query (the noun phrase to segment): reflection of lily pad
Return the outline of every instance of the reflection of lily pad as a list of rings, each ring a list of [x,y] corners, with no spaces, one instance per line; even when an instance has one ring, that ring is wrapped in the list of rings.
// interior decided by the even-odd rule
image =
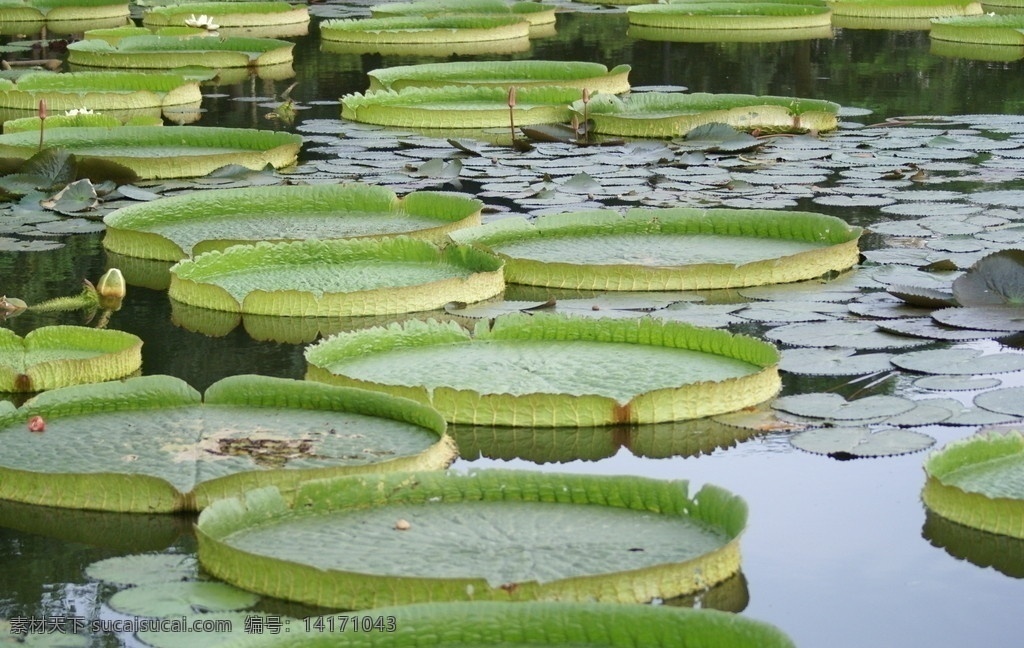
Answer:
[[[452,459],[453,447],[437,414],[419,405],[373,393],[334,389],[324,385],[256,376],[234,376],[209,387],[203,404],[198,393],[176,378],[151,376],[124,381],[61,389],[38,396],[18,410],[0,414],[0,436],[7,451],[1,461],[0,498],[46,505],[132,512],[165,512],[202,509],[210,500],[271,482],[288,488],[301,480],[357,472],[445,466]],[[33,434],[24,423],[34,415],[46,418],[45,432]]]
[[[255,170],[271,165],[278,168],[294,163],[302,142],[301,136],[282,132],[234,128],[186,126],[166,127],[125,126],[120,128],[61,128],[46,132],[46,142],[50,146],[63,148],[76,155],[80,161],[107,160],[129,168],[144,178],[192,177],[205,175],[223,166],[237,164]],[[25,132],[0,135],[0,156],[27,159],[38,151],[38,132]]]
[[[477,323],[473,335],[453,323],[407,321],[404,325],[339,334],[307,349],[308,378],[340,384],[357,385],[401,395],[434,405],[451,422],[487,425],[554,427],[649,423],[696,418],[731,411],[766,400],[778,390],[777,351],[764,342],[722,331],[648,319],[591,319],[539,314],[515,314]]]
[[[203,191],[132,205],[118,210],[103,218],[108,230],[103,244],[107,249],[121,254],[172,261],[237,244],[265,240],[327,239],[407,235],[436,241],[454,229],[479,224],[482,202],[460,194],[432,192],[413,192],[401,198],[387,188],[356,184],[338,185],[277,186]]]
[[[990,567],[1008,576],[1019,579],[1024,578],[1024,540],[985,532],[953,522],[926,509],[926,517],[921,535],[934,546],[941,548],[954,557],[965,560],[980,567]]]
[[[193,260],[183,260],[171,268],[170,298],[195,306],[223,311],[282,316],[339,316],[378,315],[439,309],[451,301],[475,302],[497,295],[504,287],[502,261],[478,250],[447,248],[442,250],[428,242],[405,237],[384,240],[311,240],[238,246],[203,254]]]
[[[496,253],[506,260],[506,280],[512,283],[601,290],[680,290],[734,287],[798,281],[845,269],[858,262],[857,243],[861,230],[835,218],[815,213],[760,210],[703,209],[633,209],[624,217],[613,211],[590,211],[545,216],[532,221],[509,217],[484,226],[451,233],[452,239]]]
[[[593,600],[613,602],[641,602],[689,593],[719,583],[739,570],[738,537],[745,525],[746,506],[739,498],[713,486],[704,486],[691,500],[686,482],[666,482],[633,477],[604,477],[497,471],[481,471],[462,476],[438,472],[359,477],[309,482],[289,496],[267,487],[212,504],[200,517],[197,529],[200,562],[207,571],[223,580],[264,594],[322,606],[351,608],[441,600]]]
[[[0,391],[13,392],[33,392],[92,382],[100,382],[124,377],[138,370],[142,362],[141,352],[142,340],[133,334],[120,331],[74,326],[49,326],[33,330],[23,338],[7,328],[0,328]]]
[[[928,477],[922,496],[929,509],[954,522],[993,533],[1024,539],[1024,437],[1018,430],[1002,433],[992,431],[951,443],[942,450],[931,455],[924,466]]]

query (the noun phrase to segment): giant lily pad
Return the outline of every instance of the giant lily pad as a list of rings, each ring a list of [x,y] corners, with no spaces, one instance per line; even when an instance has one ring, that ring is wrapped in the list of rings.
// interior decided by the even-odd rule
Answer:
[[[998,46],[1024,46],[1024,14],[1011,14],[1003,15],[988,14],[979,16],[963,16],[934,19],[928,36],[935,40]]]
[[[587,88],[593,92],[623,93],[630,89],[628,77],[631,68],[627,65],[619,65],[609,71],[607,67],[599,63],[531,60],[511,61],[452,62],[390,67],[369,71],[370,91],[383,90],[401,90],[408,87],[438,87],[464,85],[479,86],[497,86],[507,90],[509,86],[524,87],[542,85],[555,85],[565,87]]]
[[[447,645],[498,645],[510,648],[516,646],[559,646],[621,648],[635,647],[664,648],[691,645],[700,638],[711,637],[732,648],[792,648],[794,644],[776,627],[738,615],[717,610],[607,603],[535,602],[478,601],[416,604],[379,608],[360,614],[311,617],[291,625],[287,638],[289,646],[303,648],[326,645],[352,648],[420,645],[424,637],[444,637]],[[230,645],[239,648],[270,648],[279,642],[281,634],[250,635]],[[242,623],[235,623],[235,634],[242,635]],[[144,632],[143,637],[148,640],[154,635]]]
[[[168,69],[189,66],[201,66],[209,68],[246,68],[258,66],[273,66],[291,63],[293,43],[274,39],[234,37],[225,38],[209,37],[179,38],[172,36],[131,36],[123,38],[114,46],[102,39],[91,39],[68,44],[68,63],[90,67],[111,67],[133,69]]]
[[[307,348],[308,378],[346,385],[357,385],[410,397],[433,405],[451,422],[490,425],[551,427],[649,423],[701,417],[732,411],[764,401],[778,391],[777,351],[767,343],[719,330],[648,319],[592,319],[543,314],[514,314],[478,323],[472,334],[452,323],[418,322],[340,334]]]
[[[74,326],[48,326],[33,330],[23,338],[7,328],[0,328],[0,392],[34,392],[91,382],[100,382],[124,377],[138,370],[142,363],[141,352],[142,340],[133,334],[120,331]]]
[[[103,245],[109,250],[124,255],[170,261],[176,261],[211,250],[220,250],[235,244],[266,240],[326,239],[407,235],[436,241],[455,229],[479,224],[482,203],[465,195],[434,192],[413,192],[402,198],[386,188],[356,184],[338,185],[277,186],[214,190],[164,198],[119,209],[104,218],[107,230]]]
[[[627,11],[630,25],[649,27],[694,30],[746,30],[799,29],[829,27],[831,23],[831,9],[825,6],[767,3],[753,2],[692,3],[648,4],[629,7]]]
[[[504,287],[502,261],[488,254],[467,248],[441,250],[428,242],[405,237],[382,240],[310,240],[238,246],[202,254],[195,259],[182,261],[171,268],[170,297],[187,304],[218,310],[269,315],[298,316],[329,316],[376,315],[438,309],[451,301],[475,302],[500,294]]]
[[[197,81],[188,81],[179,74],[145,74],[122,72],[87,72],[69,73],[35,72],[22,75],[15,82],[0,78],[0,107],[4,108],[37,111],[40,101],[44,101],[50,110],[63,111],[86,108],[93,110],[122,110],[195,104],[197,108],[202,98]]]
[[[974,0],[832,0],[830,4],[834,16],[881,19],[926,19],[950,16],[965,16],[983,14],[982,4]]]
[[[50,32],[63,34],[82,31],[96,27],[108,27],[123,23],[129,16],[129,7],[127,2],[118,2],[111,0],[5,0],[0,6],[0,34],[22,34],[31,33],[45,26]]]
[[[185,126],[165,127],[128,126],[119,128],[63,128],[45,132],[46,145],[62,148],[76,155],[79,160],[107,160],[129,168],[144,178],[162,178],[202,176],[228,164],[237,164],[255,170],[264,169],[268,164],[278,168],[294,163],[302,142],[302,137],[291,133],[234,128]],[[0,157],[28,159],[39,150],[39,132],[25,131],[0,135]]]
[[[433,128],[485,128],[509,126],[510,112],[507,88],[494,87],[453,86],[440,88],[409,88],[399,91],[379,91],[346,95],[342,99],[342,118],[360,122],[390,126]],[[581,97],[580,89],[556,87],[528,87],[517,91],[517,103],[511,110],[516,126],[567,121],[571,118],[569,104]]]
[[[294,5],[281,1],[221,1],[175,4],[149,8],[143,16],[143,24],[150,27],[184,26],[190,18],[203,15],[209,16],[221,28],[242,28],[286,25],[299,23],[304,24],[309,22],[309,15],[307,7]]]
[[[524,18],[509,16],[481,16],[451,15],[438,17],[416,16],[399,16],[383,18],[324,20],[320,26],[322,40],[336,42],[379,45],[396,44],[430,44],[450,42],[481,42],[529,39],[530,23]]]
[[[922,494],[926,506],[934,512],[960,524],[990,532],[1024,539],[1024,439],[1024,435],[1015,430],[1003,433],[993,431],[980,433],[972,437],[951,443],[942,450],[931,455],[924,466],[928,478]]]
[[[541,217],[532,222],[517,218],[505,218],[487,225],[449,234],[454,240],[496,253],[506,260],[506,280],[511,283],[605,290],[679,290],[736,287],[805,280],[857,264],[860,230],[837,218],[814,213],[753,210],[669,208],[630,210],[624,217],[613,211],[577,212]]]
[[[784,97],[729,94],[648,92],[623,98],[605,94],[597,95],[584,107],[581,101],[574,103],[573,110],[581,116],[585,115],[594,122],[594,132],[629,137],[671,137],[684,135],[696,127],[713,123],[724,123],[737,128],[792,132],[810,130],[827,131],[837,129],[839,105],[827,101]]]
[[[454,447],[438,414],[416,403],[375,393],[263,376],[235,376],[218,381],[207,390],[204,399],[181,380],[167,376],[149,376],[121,381],[65,388],[36,396],[19,409],[0,413],[0,437],[6,450],[0,462],[0,498],[50,506],[131,512],[197,511],[215,499],[271,483],[287,489],[306,479],[385,470],[435,469],[443,467],[454,457]],[[45,432],[27,430],[25,420],[37,416],[45,420]]]
[[[211,505],[201,516],[197,528],[200,561],[207,571],[226,582],[268,595],[322,606],[354,609],[399,603],[447,600],[594,600],[614,602],[639,602],[691,593],[725,580],[739,570],[738,538],[745,525],[746,507],[744,501],[715,486],[704,486],[691,500],[686,482],[669,482],[639,478],[482,471],[469,474],[409,473],[308,482],[292,495],[268,487]]]

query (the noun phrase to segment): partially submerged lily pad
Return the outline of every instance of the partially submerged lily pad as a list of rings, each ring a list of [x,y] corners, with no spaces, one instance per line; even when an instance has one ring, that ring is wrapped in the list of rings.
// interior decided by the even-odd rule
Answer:
[[[130,169],[143,178],[169,178],[202,176],[228,164],[236,164],[255,170],[264,169],[268,164],[278,168],[294,164],[303,138],[292,133],[237,128],[185,126],[165,127],[126,126],[119,128],[63,128],[45,132],[47,145],[64,149],[75,155],[80,162],[98,160],[113,162]],[[24,131],[0,136],[0,157],[28,159],[38,151],[39,132]]]
[[[650,92],[631,95],[625,98],[604,94],[594,96],[584,109],[582,102],[576,102],[572,109],[581,116],[585,115],[594,122],[594,133],[633,137],[673,137],[680,136],[699,126],[714,123],[723,123],[737,128],[789,132],[802,132],[808,130],[828,131],[837,128],[839,105],[827,101],[787,97],[728,94]]]
[[[988,431],[947,445],[944,449],[931,455],[925,464],[925,471],[928,476],[922,495],[925,504],[931,511],[960,524],[998,534],[1024,539],[1024,435],[1016,430],[1005,432]]]
[[[263,240],[335,239],[368,237],[381,238],[404,235],[438,241],[450,231],[479,224],[482,202],[461,194],[432,192],[414,192],[400,198],[388,188],[357,184],[256,187],[203,191],[127,206],[104,217],[107,230],[103,243],[108,250],[124,255],[170,261],[176,261],[212,250],[222,250],[232,245]]]
[[[747,519],[744,501],[715,486],[705,485],[691,500],[686,482],[668,482],[640,478],[481,471],[463,475],[440,473],[405,473],[308,482],[293,494],[282,494],[275,488],[263,488],[212,504],[200,517],[197,529],[200,562],[207,571],[225,581],[263,594],[316,605],[348,609],[438,600],[462,601],[591,600],[615,602],[639,602],[691,593],[725,580],[739,570],[738,539]]]
[[[649,423],[695,418],[737,410],[766,400],[778,391],[777,352],[767,343],[723,331],[649,319],[591,319],[541,314],[514,314],[478,323],[472,334],[452,323],[418,322],[340,334],[307,348],[308,378],[396,393],[433,405],[451,422],[491,425],[549,427]]]
[[[273,482],[286,489],[304,480],[351,473],[444,468],[454,457],[454,447],[438,414],[416,403],[380,394],[263,376],[233,376],[213,384],[204,398],[180,380],[164,375],[54,390],[30,400],[21,408],[0,413],[0,440],[8,451],[0,461],[0,498],[50,506],[131,512],[197,511],[215,499]],[[35,416],[45,420],[45,432],[31,432],[24,423]]]
[[[438,248],[429,242],[406,237],[381,240],[365,239],[308,240],[273,243],[264,242],[205,253],[191,260],[183,260],[171,268],[170,297],[190,305],[217,310],[280,316],[346,316],[393,314],[438,309],[452,301],[476,302],[497,295],[504,289],[502,262],[489,254],[468,248]]]
[[[22,338],[8,328],[0,328],[0,392],[33,392],[92,382],[100,382],[124,377],[138,370],[142,362],[141,352],[142,340],[135,335],[122,331],[75,326],[48,326],[33,330]]]
[[[837,218],[814,213],[753,210],[672,208],[664,209],[632,209],[624,216],[612,211],[577,212],[540,217],[531,222],[518,218],[508,218],[450,234],[454,240],[496,253],[506,261],[506,278],[508,282],[568,288],[612,290],[679,290],[725,288],[798,281],[849,268],[857,262],[860,230]]]

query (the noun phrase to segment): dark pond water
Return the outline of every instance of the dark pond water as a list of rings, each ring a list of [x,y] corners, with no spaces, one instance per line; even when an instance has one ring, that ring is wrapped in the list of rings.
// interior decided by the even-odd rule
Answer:
[[[603,474],[627,474],[721,485],[747,499],[751,515],[743,543],[743,576],[701,597],[696,604],[736,611],[778,625],[801,646],[838,648],[1012,646],[1024,635],[1024,543],[969,531],[928,515],[920,501],[923,453],[843,462],[795,450],[784,433],[769,434],[696,457],[642,455],[627,433],[610,434],[594,443],[598,459],[546,463],[518,458],[515,444],[486,458],[460,460],[455,467],[488,466]],[[865,125],[902,115],[938,116],[1024,113],[1024,64],[973,61],[932,55],[926,32],[839,29],[833,39],[775,43],[657,43],[630,39],[623,13],[589,11],[559,15],[558,36],[535,41],[530,52],[515,56],[632,64],[633,86],[684,86],[694,91],[792,95],[825,99],[874,111],[855,120]],[[0,503],[0,618],[69,614],[112,616],[102,602],[107,592],[84,576],[83,568],[98,558],[147,551],[193,551],[187,519],[74,513]],[[300,102],[298,130],[314,137],[302,156],[307,168],[340,155],[322,140],[338,116],[338,97],[367,87],[365,72],[379,67],[438,59],[321,53],[314,23],[309,37],[296,39],[295,78],[208,87],[201,124],[284,129],[265,118],[275,95],[297,80],[292,96]],[[136,287],[110,324],[144,338],[144,371],[179,376],[201,390],[222,377],[245,372],[300,378],[305,370],[301,344],[256,341],[240,326],[216,336],[188,330],[161,291]],[[67,246],[52,252],[0,253],[0,292],[32,302],[77,291],[82,277],[97,278],[108,265],[96,234],[61,238]],[[849,378],[812,378],[784,375],[787,393],[836,390],[851,396],[863,385],[843,386]],[[872,207],[834,208],[822,209],[865,225],[890,218]],[[81,321],[80,315],[18,317],[5,323],[21,333],[41,324]],[[923,429],[941,444],[974,432],[973,428],[933,426]],[[914,393],[907,378],[898,376],[860,393]],[[1001,189],[1023,186],[1019,172],[988,171]],[[318,16],[343,15],[339,4],[317,6]],[[980,190],[986,179],[942,187]],[[1003,349],[991,341],[974,344],[992,353]],[[519,455],[536,445],[526,439]],[[106,637],[107,645],[131,639]],[[269,603],[267,609],[289,611]]]

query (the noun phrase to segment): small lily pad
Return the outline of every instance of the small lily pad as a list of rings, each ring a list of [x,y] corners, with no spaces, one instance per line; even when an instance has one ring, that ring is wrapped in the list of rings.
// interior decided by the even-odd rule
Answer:
[[[194,556],[185,554],[165,554],[139,554],[113,557],[95,562],[86,567],[85,572],[89,578],[123,586],[128,586],[194,580],[198,574],[198,566]]]
[[[790,373],[809,375],[862,375],[891,370],[890,358],[891,354],[881,353],[857,354],[856,349],[840,348],[791,348],[783,350],[779,368]]]
[[[216,611],[230,611],[248,608],[256,604],[260,597],[256,594],[242,590],[224,583],[191,581],[141,585],[116,592],[108,601],[108,605],[117,612],[143,617],[176,617]]]
[[[831,428],[819,428],[799,433],[791,437],[790,441],[793,446],[811,453],[822,454],[838,459],[845,459],[889,456],[906,454],[921,451],[934,445],[935,439],[927,435],[913,431],[897,429],[886,429],[876,432],[864,427],[833,427]]]
[[[895,365],[906,370],[931,374],[963,375],[1005,373],[1024,370],[1024,354],[1003,353],[984,355],[981,350],[965,348],[953,348],[910,352],[894,356],[891,361]]]
[[[859,349],[895,349],[919,346],[927,344],[927,340],[904,337],[885,332],[874,323],[851,321],[835,321],[809,324],[790,324],[766,331],[765,336],[774,341],[795,346],[812,347],[843,347]]]
[[[913,383],[914,387],[931,391],[969,391],[991,389],[999,386],[1003,382],[996,378],[980,378],[957,376],[933,375],[935,376],[926,376],[916,379]]]
[[[852,421],[894,416],[908,411],[915,407],[914,401],[900,397],[879,395],[848,401],[839,394],[831,393],[807,393],[781,397],[772,402],[772,406],[777,409],[806,417]]]
[[[1016,306],[977,306],[958,308],[949,308],[938,310],[932,313],[932,317],[937,321],[948,326],[981,330],[1008,332],[1019,332],[1024,331],[1024,304]]]
[[[975,405],[994,412],[1024,416],[1024,387],[1008,387],[989,391],[979,394],[974,399]]]

